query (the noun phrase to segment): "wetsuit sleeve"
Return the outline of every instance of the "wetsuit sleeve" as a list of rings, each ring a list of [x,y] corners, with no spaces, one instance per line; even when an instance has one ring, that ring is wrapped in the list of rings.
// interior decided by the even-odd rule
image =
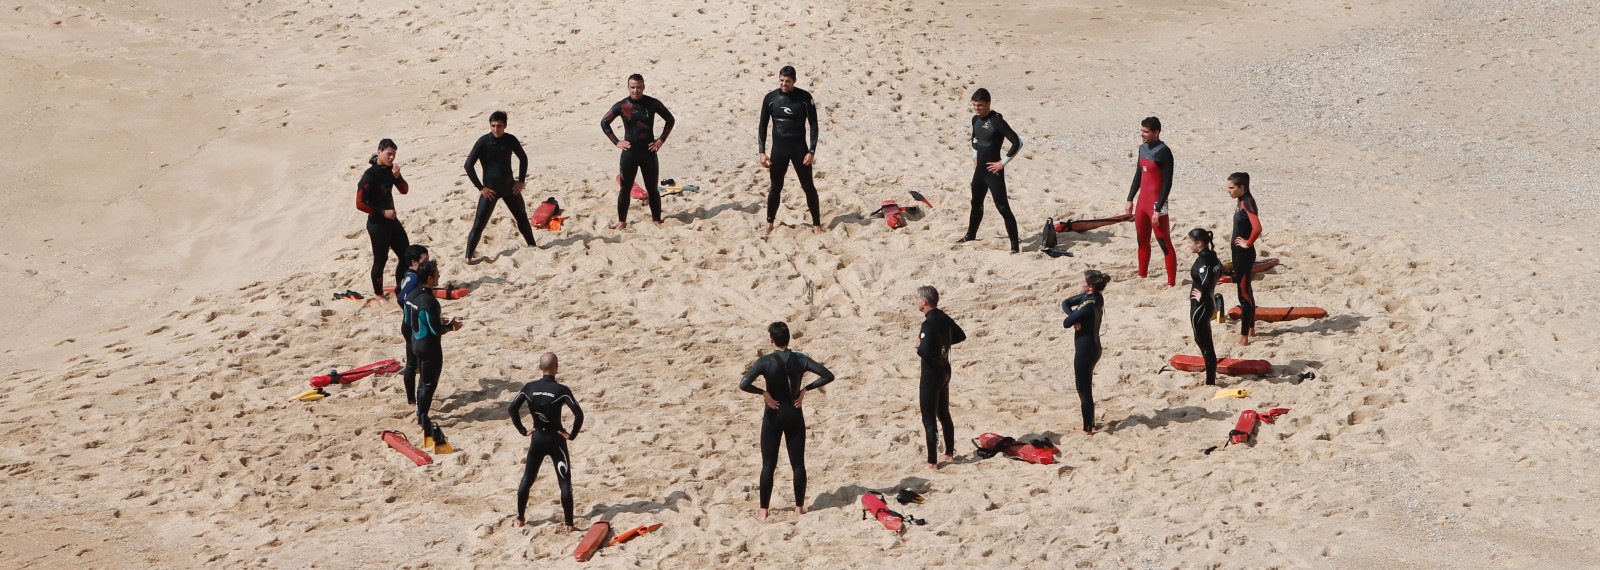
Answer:
[[[766,154],[766,146],[768,126],[772,116],[771,107],[773,96],[769,93],[764,99],[762,103],[758,128],[758,152]]]
[[[1135,176],[1133,177],[1129,193],[1127,199],[1130,202],[1134,201],[1141,186],[1142,170],[1136,159],[1135,170]]]
[[[1162,212],[1166,210],[1166,206],[1172,185],[1174,172],[1174,160],[1169,148],[1163,147],[1161,152],[1155,157],[1157,163],[1162,172],[1163,177],[1161,191],[1155,204],[1155,208],[1157,212]]]
[[[675,121],[674,117],[663,103],[655,99],[656,112],[664,119],[665,123],[661,134],[656,140],[661,142],[665,142],[672,131]]]
[[[481,138],[476,141],[468,155],[465,162],[464,167],[469,180],[477,189],[481,190],[484,186],[481,182],[475,171],[475,165],[480,159],[480,154],[485,144],[485,140]]]
[[[810,138],[809,142],[808,153],[815,154],[818,143],[819,134],[819,113],[814,98],[808,102],[808,120],[810,131]]]
[[[524,149],[519,140],[512,136],[512,148],[515,155],[519,160],[519,169],[518,182],[525,182],[528,166],[528,159]]]
[[[371,170],[367,170],[358,183],[357,208],[363,212],[370,214],[377,214],[375,206],[371,201],[372,195],[371,191],[373,183]]]
[[[958,324],[953,319],[949,319],[949,326],[951,327],[950,344],[953,345],[963,342],[967,338],[964,332]]]
[[[528,436],[528,431],[520,419],[520,411],[524,404],[528,403],[526,394],[520,391],[508,407],[508,412],[515,428],[524,436]]]
[[[581,431],[584,420],[584,415],[574,395],[573,395],[569,388],[565,393],[567,405],[573,413],[574,417],[573,425],[571,430],[568,434],[567,440],[575,440]]]
[[[1071,328],[1093,313],[1094,309],[1092,300],[1080,300],[1081,302],[1074,311],[1073,310],[1063,322],[1063,328]]]
[[[824,386],[832,382],[835,378],[834,374],[828,370],[822,365],[809,357],[803,356],[802,363],[806,371],[810,372],[817,375],[818,379],[805,387],[804,390],[813,390]]]
[[[409,193],[409,183],[401,177],[397,176],[394,180],[395,188],[403,195]]]
[[[1246,241],[1246,247],[1253,247],[1255,242],[1259,237],[1263,230],[1259,217],[1258,208],[1255,201],[1252,199],[1242,203],[1251,225],[1251,232]]]
[[[999,131],[1011,144],[1011,148],[1006,154],[1007,157],[1013,157],[1018,154],[1022,145],[1020,137],[1009,125],[1003,118],[997,119],[1001,126]]]
[[[739,388],[743,391],[754,394],[764,394],[765,390],[757,388],[753,385],[754,379],[760,375],[765,361],[764,359],[758,359],[744,376],[741,381]]]
[[[612,129],[611,124],[620,114],[619,103],[613,105],[604,116],[601,123],[602,129],[604,133],[614,146],[619,142]]]
[[[424,302],[428,303],[424,308],[424,313],[429,320],[426,324],[432,328],[436,335],[441,337],[450,331],[443,323],[440,306],[430,290]]]
[[[1063,311],[1070,314],[1079,305],[1084,302],[1087,297],[1087,293],[1081,293],[1065,300],[1062,304]]]

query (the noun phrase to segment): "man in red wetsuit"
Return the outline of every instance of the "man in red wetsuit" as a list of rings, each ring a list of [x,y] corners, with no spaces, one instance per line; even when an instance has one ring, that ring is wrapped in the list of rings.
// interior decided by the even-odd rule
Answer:
[[[1147,117],[1141,123],[1141,137],[1144,143],[1139,147],[1138,164],[1127,200],[1127,213],[1133,215],[1138,239],[1139,277],[1146,277],[1150,251],[1150,240],[1152,229],[1163,251],[1168,287],[1175,287],[1176,267],[1175,251],[1171,242],[1167,205],[1173,178],[1173,156],[1166,144],[1159,139],[1161,128],[1159,118]]]

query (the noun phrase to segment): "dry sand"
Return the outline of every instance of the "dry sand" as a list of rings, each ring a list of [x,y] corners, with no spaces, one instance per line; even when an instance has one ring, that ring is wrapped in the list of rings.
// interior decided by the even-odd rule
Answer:
[[[1319,3],[988,3],[530,2],[505,6],[463,2],[54,3],[0,2],[0,233],[6,302],[0,404],[0,564],[9,567],[574,567],[549,468],[534,490],[526,529],[510,526],[525,445],[503,412],[543,351],[556,351],[590,419],[573,449],[579,526],[605,518],[622,528],[662,521],[662,531],[600,553],[594,566],[1363,567],[1596,567],[1599,353],[1590,314],[1600,309],[1595,251],[1597,8],[1580,1]],[[1177,161],[1175,232],[1199,225],[1226,232],[1231,205],[1221,187],[1228,171],[1250,170],[1267,228],[1261,252],[1285,263],[1257,283],[1263,305],[1322,305],[1328,320],[1265,325],[1251,348],[1216,328],[1222,354],[1278,363],[1272,377],[1227,380],[1252,396],[1212,401],[1190,373],[1158,372],[1168,355],[1191,352],[1184,292],[1135,278],[1131,226],[1066,236],[1077,258],[1046,259],[1033,236],[1046,216],[1087,218],[1121,210],[1141,116],[1161,115]],[[419,469],[378,441],[381,429],[415,431],[396,376],[364,379],[317,403],[287,402],[314,373],[400,356],[394,307],[328,300],[332,292],[366,288],[370,251],[351,188],[378,138],[394,137],[413,192],[396,200],[412,241],[428,244],[472,295],[444,306],[470,326],[451,336],[436,414],[460,451]],[[824,393],[808,397],[810,513],[755,523],[759,399],[736,390],[737,377],[766,347],[764,324],[782,318],[797,330],[796,345],[841,375]],[[633,71],[679,116],[661,171],[705,190],[666,199],[667,225],[609,231],[615,156],[594,125]],[[823,107],[819,177],[827,234],[811,236],[793,180],[777,233],[759,235],[766,175],[752,152],[756,106],[782,64],[793,64]],[[505,109],[531,155],[529,201],[555,195],[577,217],[524,248],[502,210],[486,233],[485,265],[459,263],[475,199],[458,165],[493,109]],[[1009,256],[992,208],[977,244],[950,245],[966,223],[967,95],[981,85],[1027,142],[1008,182],[1026,236],[1023,255]],[[956,348],[952,396],[961,457],[936,473],[921,469],[912,290],[934,284],[972,339]],[[1058,308],[1086,267],[1113,273],[1096,393],[1104,434],[1079,437],[1069,341]],[[864,489],[926,490],[929,502],[906,510],[930,521],[898,538],[861,517],[855,501]],[[967,439],[984,432],[1052,437],[1062,448],[1059,466],[973,459]],[[929,194],[938,209],[898,232],[864,215],[910,188]],[[1241,409],[1292,408],[1252,445],[1200,453],[1222,441]],[[790,492],[786,463],[780,466],[775,506]]]

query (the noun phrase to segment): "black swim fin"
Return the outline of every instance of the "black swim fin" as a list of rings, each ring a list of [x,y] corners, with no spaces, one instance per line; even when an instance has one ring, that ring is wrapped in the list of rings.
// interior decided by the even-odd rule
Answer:
[[[909,489],[902,489],[897,492],[896,500],[902,505],[914,503],[920,504],[925,502],[925,498],[916,492]]]
[[[1058,238],[1053,217],[1047,219],[1043,232],[1042,239],[1042,248],[1046,250],[1054,249],[1058,244]]]

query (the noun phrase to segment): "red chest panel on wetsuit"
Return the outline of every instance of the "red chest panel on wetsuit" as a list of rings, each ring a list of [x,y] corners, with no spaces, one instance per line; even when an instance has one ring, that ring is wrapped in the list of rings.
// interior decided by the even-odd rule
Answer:
[[[1139,160],[1140,176],[1140,188],[1138,198],[1138,207],[1142,209],[1152,208],[1160,195],[1164,178],[1164,174],[1157,163],[1142,156]]]

